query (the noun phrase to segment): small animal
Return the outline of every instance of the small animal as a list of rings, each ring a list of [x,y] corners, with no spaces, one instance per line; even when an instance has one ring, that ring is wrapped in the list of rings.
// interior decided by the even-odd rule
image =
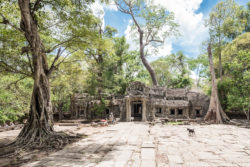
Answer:
[[[195,135],[195,133],[194,129],[188,128],[187,129],[189,136],[190,136],[193,135],[191,136]]]

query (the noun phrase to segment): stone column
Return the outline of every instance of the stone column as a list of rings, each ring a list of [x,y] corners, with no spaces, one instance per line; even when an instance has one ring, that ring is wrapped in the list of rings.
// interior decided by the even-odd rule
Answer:
[[[131,121],[131,109],[130,100],[128,96],[126,99],[126,121],[129,122]]]
[[[142,120],[143,122],[147,121],[146,114],[146,100],[144,99],[142,99]]]
[[[152,107],[152,114],[151,112],[152,116],[153,121],[155,118],[156,108],[153,104]]]

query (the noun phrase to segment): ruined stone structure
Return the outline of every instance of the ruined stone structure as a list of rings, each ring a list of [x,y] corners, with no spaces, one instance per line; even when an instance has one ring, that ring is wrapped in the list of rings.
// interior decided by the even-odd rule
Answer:
[[[201,93],[191,91],[187,89],[169,89],[164,87],[156,86],[149,88],[144,84],[140,82],[133,82],[127,89],[125,96],[106,96],[105,99],[108,102],[104,104],[106,109],[102,114],[101,117],[104,117],[112,112],[116,118],[120,118],[121,121],[129,121],[133,120],[138,121],[150,121],[156,118],[183,119],[202,117],[206,114],[208,108],[209,102],[209,98],[205,95]],[[93,119],[99,116],[94,111],[96,105],[100,105],[102,100],[92,97],[87,94],[75,94],[71,100],[71,118],[80,118]]]

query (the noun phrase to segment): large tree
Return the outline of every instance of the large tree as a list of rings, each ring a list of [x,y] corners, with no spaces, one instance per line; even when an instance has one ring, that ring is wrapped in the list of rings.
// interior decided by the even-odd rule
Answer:
[[[114,0],[119,10],[120,11],[131,16],[133,23],[132,29],[136,28],[137,32],[136,38],[138,36],[140,52],[140,57],[144,65],[148,71],[151,77],[153,85],[157,85],[158,84],[154,69],[151,67],[146,58],[145,48],[149,45],[156,47],[164,43],[166,37],[176,34],[176,29],[177,25],[174,21],[174,17],[173,13],[168,12],[164,9],[156,6],[150,1],[136,0]]]
[[[206,121],[212,121],[219,124],[224,123],[224,122],[229,120],[229,119],[223,110],[221,106],[220,101],[218,96],[218,92],[216,80],[214,69],[212,54],[211,49],[211,44],[209,44],[208,49],[208,55],[209,59],[210,71],[212,83],[212,93],[211,95],[209,108],[207,113],[204,119]]]
[[[91,79],[95,80],[96,82],[96,86],[97,92],[93,92],[95,95],[96,93],[99,95],[103,93],[105,84],[104,86],[105,61],[108,57],[112,55],[113,50],[113,46],[112,39],[117,30],[109,26],[107,26],[103,29],[101,24],[99,24],[96,28],[98,32],[99,40],[95,41],[97,42],[92,42],[92,45],[91,45],[86,49],[85,54],[87,55],[88,61],[89,62],[92,73]],[[95,85],[90,85],[93,86]]]
[[[219,72],[219,76],[222,80],[223,75],[222,56],[222,50],[225,44],[226,43],[231,40],[235,38],[245,30],[248,23],[247,24],[248,17],[247,13],[244,8],[240,7],[234,0],[225,0],[227,1],[222,1],[218,3],[215,7],[213,7],[206,22],[206,24],[209,28],[209,32],[211,41],[212,46],[213,44],[214,52],[215,56],[219,59],[218,65]]]
[[[1,43],[2,43],[0,64],[1,70],[10,73],[18,73],[24,76],[33,78],[34,82],[31,100],[28,120],[24,127],[18,136],[15,143],[22,146],[39,145],[49,146],[60,143],[65,139],[59,134],[54,132],[53,127],[52,109],[50,91],[50,84],[49,79],[53,71],[72,53],[84,48],[88,43],[89,38],[88,32],[94,22],[89,12],[85,1],[77,0],[73,1],[63,0],[48,1],[38,0],[27,0],[9,1],[1,1],[0,23],[2,23],[0,29],[6,33],[1,36],[2,38]],[[49,64],[47,55],[51,55],[55,58]],[[12,40],[9,35],[14,39],[18,37],[11,35],[15,34],[20,38],[19,41]],[[8,51],[11,49],[15,50],[12,52]],[[10,48],[6,49],[8,45]]]

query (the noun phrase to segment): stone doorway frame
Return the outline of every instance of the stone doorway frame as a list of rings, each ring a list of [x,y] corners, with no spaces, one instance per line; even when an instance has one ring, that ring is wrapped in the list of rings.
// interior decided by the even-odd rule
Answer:
[[[145,97],[135,97],[127,96],[125,97],[126,101],[126,121],[129,122],[131,121],[131,111],[132,105],[133,103],[131,102],[136,101],[141,101],[142,105],[142,120],[140,121],[144,122],[147,121],[146,114],[146,110],[147,110],[146,106],[147,98]]]
[[[142,119],[142,101],[132,101],[131,104],[131,117],[134,117],[134,120],[140,119],[137,121],[141,121]],[[140,113],[139,111],[140,109]]]

